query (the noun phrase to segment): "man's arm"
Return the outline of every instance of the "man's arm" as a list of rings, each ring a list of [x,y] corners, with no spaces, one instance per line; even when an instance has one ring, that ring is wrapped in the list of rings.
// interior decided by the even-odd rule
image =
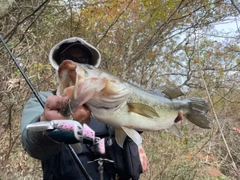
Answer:
[[[49,138],[42,132],[38,132],[30,131],[26,129],[26,126],[31,123],[38,122],[41,115],[43,114],[44,110],[40,103],[38,101],[35,97],[29,99],[25,106],[23,110],[22,116],[21,127],[21,133],[22,145],[25,151],[27,151],[29,155],[35,158],[40,159],[45,159],[50,156],[53,155],[57,154],[60,150],[62,146],[62,144],[54,142],[54,141]],[[48,92],[43,92],[39,93],[43,101],[46,102],[47,97],[53,95],[50,91]]]

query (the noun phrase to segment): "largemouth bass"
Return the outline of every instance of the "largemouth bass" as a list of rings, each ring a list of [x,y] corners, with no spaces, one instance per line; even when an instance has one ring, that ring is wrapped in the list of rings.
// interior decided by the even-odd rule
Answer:
[[[165,86],[161,87],[158,91],[148,91],[124,81],[117,77],[90,65],[76,63],[72,61],[66,60],[60,65],[58,72],[59,84],[57,94],[62,96],[65,95],[69,96],[72,100],[70,103],[72,110],[84,104],[90,109],[93,116],[98,120],[115,128],[115,137],[118,144],[122,147],[127,134],[136,144],[140,145],[142,141],[141,137],[137,131],[148,131],[167,130],[178,136],[182,136],[181,132],[177,127],[175,123],[178,118],[179,114],[183,114],[189,121],[202,128],[210,128],[210,123],[207,118],[207,113],[209,110],[208,104],[203,98],[188,98],[180,100],[172,99],[184,94],[177,87],[172,88]]]

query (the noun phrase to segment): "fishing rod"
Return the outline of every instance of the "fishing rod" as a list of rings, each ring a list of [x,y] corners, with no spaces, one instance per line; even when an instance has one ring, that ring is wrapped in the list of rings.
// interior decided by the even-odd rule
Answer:
[[[14,62],[17,67],[21,73],[27,83],[37,99],[43,108],[44,108],[44,103],[39,94],[35,89],[30,81],[26,75],[17,61],[13,54],[4,40],[0,34],[0,39],[6,49]],[[73,158],[77,164],[79,168],[80,168],[84,175],[87,180],[92,180],[92,179],[84,167],[73,148],[68,144],[67,145],[70,151]]]

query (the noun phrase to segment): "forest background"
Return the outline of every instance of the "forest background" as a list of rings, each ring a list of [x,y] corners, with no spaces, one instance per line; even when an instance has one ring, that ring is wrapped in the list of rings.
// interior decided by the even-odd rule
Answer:
[[[200,97],[206,99],[210,105],[209,119],[212,123],[212,129],[208,130],[202,129],[190,124],[185,120],[177,124],[184,134],[182,139],[164,131],[143,133],[143,142],[149,161],[149,170],[142,175],[140,179],[240,179],[240,98],[239,94],[240,88],[240,46],[240,31],[238,27],[240,15],[239,2],[234,0],[95,0],[78,1],[74,0],[0,0],[0,35],[4,38],[17,60],[37,91],[54,90],[57,86],[55,74],[48,61],[48,54],[53,45],[67,37],[78,36],[83,38],[98,48],[102,55],[102,62],[100,67],[132,83],[142,86],[146,89],[155,89],[162,85],[173,84],[181,88],[185,95],[181,98],[188,97]],[[21,147],[20,134],[20,123],[23,107],[26,102],[33,94],[20,73],[12,61],[4,46],[0,42],[0,112],[1,116],[0,125],[0,179],[41,179],[42,175],[40,162],[30,157]],[[226,27],[230,31],[219,30],[218,26]]]

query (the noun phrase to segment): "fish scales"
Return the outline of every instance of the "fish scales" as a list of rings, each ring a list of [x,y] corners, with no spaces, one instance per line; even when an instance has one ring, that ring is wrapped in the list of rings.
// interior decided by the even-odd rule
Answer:
[[[207,117],[207,114],[209,110],[208,104],[203,98],[188,98],[181,100],[173,99],[180,96],[183,94],[177,87],[161,87],[157,90],[151,91],[147,91],[122,80],[118,77],[89,65],[85,65],[66,60],[60,66],[58,71],[59,85],[57,92],[58,95],[68,95],[71,99],[70,105],[72,110],[84,104],[90,109],[93,116],[98,120],[114,127],[115,129],[115,135],[117,143],[122,147],[126,136],[129,136],[138,146],[142,141],[141,137],[137,131],[151,131],[164,130],[169,131],[178,136],[181,137],[182,135],[181,131],[177,128],[176,123],[182,113],[189,121],[202,128],[210,128],[210,123]]]
[[[128,101],[131,102],[138,103],[142,103],[144,104],[153,106],[156,109],[161,110],[165,110],[169,111],[174,110],[184,110],[184,112],[186,112],[188,108],[188,105],[186,101],[182,100],[178,101],[179,100],[174,100],[168,99],[162,96],[157,96],[156,94],[150,93],[144,90],[137,91],[135,88],[136,87],[132,87],[133,91],[132,96],[130,96]]]

